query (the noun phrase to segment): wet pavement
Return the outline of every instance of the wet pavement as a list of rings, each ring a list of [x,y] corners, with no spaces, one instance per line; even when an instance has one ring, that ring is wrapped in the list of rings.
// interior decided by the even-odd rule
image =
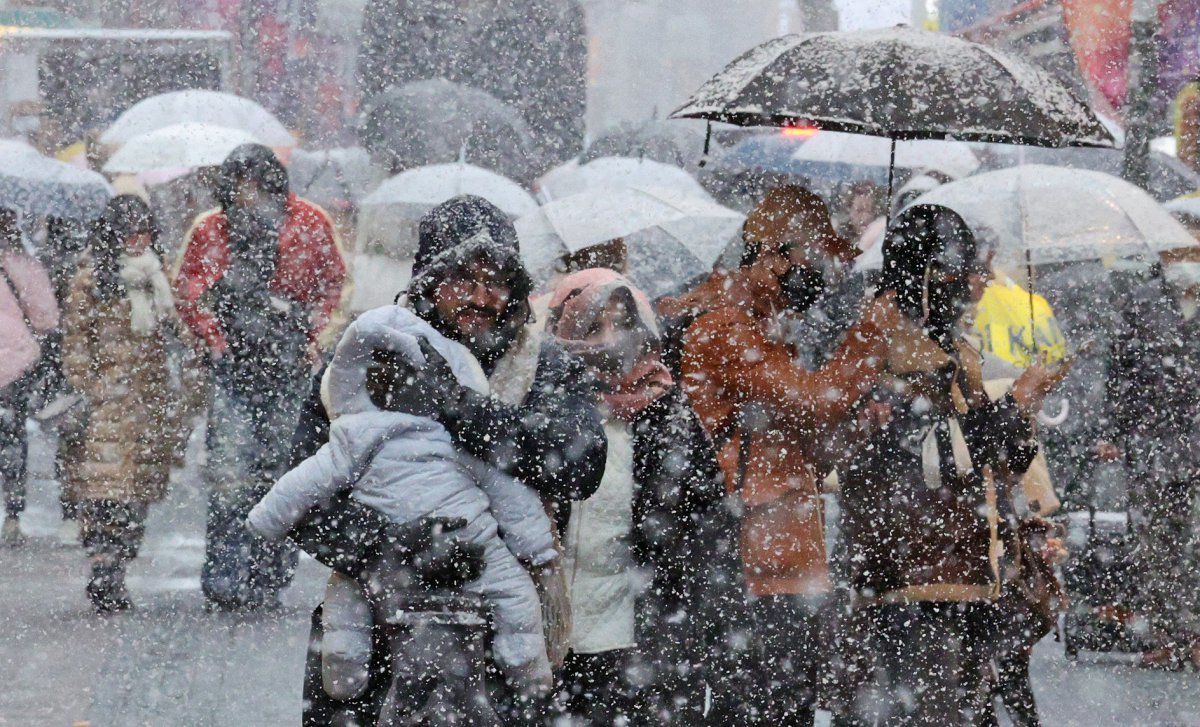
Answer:
[[[238,615],[205,612],[199,588],[199,570],[203,555],[204,499],[192,448],[189,467],[175,473],[170,497],[152,508],[145,548],[130,569],[128,584],[136,608],[130,613],[100,617],[91,612],[83,591],[87,568],[79,545],[62,537],[57,501],[58,493],[44,439],[34,435],[31,456],[30,508],[22,523],[31,539],[25,547],[0,551],[0,726],[123,726],[128,725],[265,726],[299,725],[303,663],[309,612],[320,598],[325,570],[310,559],[302,559],[294,585],[284,594],[282,610],[262,614]],[[1045,725],[1052,727],[1200,727],[1200,674],[1137,670],[1110,658],[1066,662],[1057,643],[1046,639],[1035,652],[1034,682]]]

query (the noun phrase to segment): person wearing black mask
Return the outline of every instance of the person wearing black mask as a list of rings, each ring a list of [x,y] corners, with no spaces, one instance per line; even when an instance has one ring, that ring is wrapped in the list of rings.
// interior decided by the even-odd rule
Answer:
[[[935,725],[976,725],[988,697],[986,681],[989,636],[997,616],[992,600],[999,594],[999,540],[1009,523],[1005,485],[1026,470],[1036,450],[1031,443],[1031,422],[1043,399],[1065,373],[1065,367],[1030,366],[1003,398],[993,401],[983,391],[979,352],[964,339],[958,323],[981,277],[987,276],[986,254],[962,219],[948,208],[918,204],[894,220],[886,236],[879,293],[893,295],[902,315],[892,333],[884,371],[870,397],[889,414],[839,468],[843,524],[856,621],[861,627],[848,651],[877,663],[856,664],[858,675],[882,675],[874,687],[889,695],[881,700],[851,699],[834,724]]]
[[[207,432],[208,462],[205,474],[210,490],[205,564],[202,571],[202,590],[211,605],[229,610],[272,606],[292,571],[286,551],[250,534],[243,523],[250,508],[285,469],[293,427],[308,388],[311,364],[317,359],[317,339],[340,298],[346,270],[334,226],[323,210],[289,193],[287,171],[269,148],[249,143],[234,150],[218,170],[216,195],[221,208],[199,216],[189,233],[174,286],[180,316],[200,342],[211,365],[212,401]]]

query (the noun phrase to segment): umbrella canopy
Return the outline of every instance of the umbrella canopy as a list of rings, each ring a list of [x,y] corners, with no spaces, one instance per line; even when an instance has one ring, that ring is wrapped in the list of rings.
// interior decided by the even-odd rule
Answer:
[[[790,159],[801,163],[801,173],[811,176],[844,180],[865,179],[886,185],[891,146],[886,138],[824,131],[816,134],[797,147]],[[980,167],[980,161],[966,143],[947,140],[917,140],[900,142],[896,146],[895,167],[903,169],[922,169],[939,171],[955,179],[970,175]]]
[[[1195,245],[1195,241],[1184,227],[1143,190],[1117,177],[1098,172],[1039,165],[1026,165],[981,174],[941,186],[917,198],[916,203],[941,204],[957,211],[980,238],[995,247],[997,265],[1041,264],[1126,257],[1150,257],[1160,252]]]
[[[389,89],[373,99],[362,114],[359,130],[360,141],[380,165],[394,173],[414,167],[463,161],[489,169],[510,178],[525,182],[531,180],[540,165],[530,129],[519,113],[486,92],[441,79],[409,83]]]
[[[629,277],[653,297],[672,290],[697,275],[709,271],[731,238],[739,233],[745,216],[707,199],[667,188],[637,187],[582,193],[554,201],[517,220],[516,226],[525,263],[538,279],[547,280],[553,272],[555,263],[562,257],[617,238],[623,238],[629,252]]]
[[[231,94],[208,90],[193,89],[165,93],[143,99],[121,114],[99,139],[102,144],[121,145],[140,135],[185,122],[206,124],[239,130],[250,134],[265,145],[273,147],[288,147],[296,145],[295,138],[272,114],[256,102]]]
[[[650,160],[683,168],[695,168],[701,161],[705,131],[703,123],[684,119],[651,120],[638,124],[621,124],[605,132],[589,144],[579,158],[581,164],[607,157],[629,157]]]
[[[412,260],[417,248],[419,221],[424,214],[437,205],[460,194],[473,194],[487,199],[513,218],[533,213],[539,208],[532,196],[520,185],[493,172],[467,164],[456,163],[427,166],[409,170],[388,179],[361,201],[353,273],[355,284],[350,305],[355,312],[390,303],[410,277]]]
[[[540,178],[535,185],[540,197],[545,200],[559,199],[586,191],[640,187],[674,188],[689,195],[710,199],[710,195],[694,177],[680,167],[649,160],[625,157],[605,157],[582,164],[569,163],[556,168]]]
[[[201,167],[220,165],[233,150],[244,143],[263,143],[251,133],[238,129],[203,123],[187,122],[165,127],[131,138],[110,158],[103,168],[105,172],[133,174],[162,169],[193,169]]]
[[[112,195],[111,188],[101,174],[42,156],[24,143],[7,141],[0,142],[0,153],[4,154],[5,163],[0,166],[0,206],[26,214],[45,215],[70,219],[89,220],[99,215]]]
[[[1000,53],[988,47],[949,36],[902,26],[890,29],[789,35],[764,43],[735,60],[702,87],[672,117],[702,118],[745,126],[811,124],[823,129],[903,139],[940,138],[1056,146],[1074,145],[1113,146],[1112,137],[1092,111],[1051,75],[1025,62]]]
[[[319,150],[296,149],[288,159],[289,182],[293,192],[330,210],[347,210],[357,207],[361,201],[385,179],[383,171],[372,163],[369,153],[361,147],[356,146]]]

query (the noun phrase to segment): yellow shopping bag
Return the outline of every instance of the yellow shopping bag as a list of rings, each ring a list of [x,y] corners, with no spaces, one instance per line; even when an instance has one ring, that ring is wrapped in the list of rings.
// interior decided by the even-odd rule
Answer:
[[[973,324],[980,337],[983,350],[993,354],[1021,368],[1029,367],[1041,354],[1052,364],[1066,357],[1066,341],[1049,304],[1041,295],[1032,295],[1011,279],[1001,276],[987,287],[977,307]]]

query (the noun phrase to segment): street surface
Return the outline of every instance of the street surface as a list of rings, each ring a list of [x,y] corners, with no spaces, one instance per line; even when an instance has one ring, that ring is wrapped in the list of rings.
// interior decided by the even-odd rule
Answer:
[[[136,609],[130,613],[100,618],[91,612],[83,592],[87,570],[80,546],[60,540],[56,485],[45,439],[33,432],[31,447],[30,507],[23,525],[32,538],[24,548],[0,552],[0,726],[95,727],[157,725],[205,727],[299,725],[301,705],[301,682],[309,613],[322,594],[324,568],[303,558],[294,584],[285,595],[281,612],[241,616],[205,612],[198,577],[203,551],[204,499],[195,464],[176,473],[170,497],[152,509],[146,545],[130,569],[129,586]],[[1034,682],[1046,727],[1200,727],[1200,674],[1135,670],[1109,659],[1067,663],[1058,644],[1046,639],[1035,653]]]

